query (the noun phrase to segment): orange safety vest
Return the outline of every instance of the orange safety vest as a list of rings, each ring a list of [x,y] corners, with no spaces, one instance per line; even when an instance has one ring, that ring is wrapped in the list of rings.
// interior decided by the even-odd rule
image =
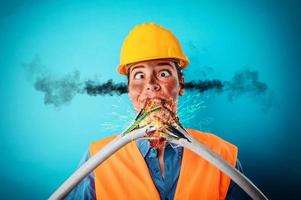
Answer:
[[[146,163],[135,142],[132,141],[119,150],[94,170],[96,197],[97,199],[112,200],[160,200],[160,196],[155,186],[150,174]],[[195,199],[200,200],[220,200],[225,199],[230,182],[230,178],[215,167],[191,151],[184,148],[180,173],[174,197],[175,200]],[[206,145],[221,156],[233,166],[235,166],[237,158],[237,147],[212,134],[191,129],[187,129],[193,138]],[[109,142],[117,136],[113,136],[96,141],[90,145],[90,153],[93,155]]]

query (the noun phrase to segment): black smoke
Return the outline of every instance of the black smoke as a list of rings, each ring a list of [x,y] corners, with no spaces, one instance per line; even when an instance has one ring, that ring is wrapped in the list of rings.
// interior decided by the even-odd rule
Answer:
[[[223,89],[223,85],[221,81],[219,80],[200,80],[198,81],[192,81],[185,83],[185,89],[188,90],[195,90],[199,92],[204,92],[208,90],[211,90],[216,89],[216,91],[221,91]]]
[[[246,70],[236,72],[231,81],[224,81],[223,85],[225,90],[228,91],[228,97],[230,101],[231,101],[240,96],[245,94],[260,95],[264,94],[268,91],[268,87],[267,84],[259,80],[259,75],[258,71],[252,71],[248,69],[244,69]]]
[[[77,94],[85,94],[90,96],[117,95],[122,95],[127,93],[127,84],[123,83],[116,83],[111,79],[108,80],[102,83],[96,80],[89,79],[84,81],[81,80],[79,71],[74,71],[74,72],[61,77],[53,74],[43,66],[39,57],[36,57],[30,64],[23,64],[27,78],[33,85],[36,90],[42,92],[44,95],[44,104],[51,104],[57,107],[65,104],[69,104]],[[203,93],[209,91],[216,93],[227,93],[229,101],[232,101],[241,95],[248,94],[252,96],[267,96],[268,88],[267,84],[260,80],[259,79],[259,72],[246,69],[241,71],[236,72],[230,81],[212,80],[201,80],[186,82],[185,85],[185,90]],[[266,107],[269,107],[270,101],[274,97],[268,96],[269,101],[265,101]]]
[[[55,75],[48,70],[43,66],[39,57],[37,56],[31,63],[27,64],[23,64],[24,69],[26,74],[27,80],[31,82],[36,90],[42,92],[44,95],[44,103],[47,105],[51,104],[57,107],[65,104],[69,104],[74,97],[79,93],[85,93],[82,89],[82,84],[80,80],[80,71],[75,71],[62,77]]]
[[[63,77],[59,78],[55,78],[51,76],[46,76],[37,78],[34,84],[35,89],[44,93],[44,103],[47,104],[52,104],[56,106],[60,106],[61,105],[70,103],[73,98],[74,98],[76,94],[81,93],[82,93],[80,79],[80,75],[78,71],[74,71],[74,72]]]
[[[111,96],[116,95],[120,95],[124,94],[128,92],[127,88],[127,84],[123,83],[114,83],[112,79],[111,79],[106,82],[101,84],[93,81],[89,80],[85,82],[85,87],[84,89],[88,95],[96,96],[99,95],[109,95]],[[221,90],[223,87],[222,82],[218,80],[207,80],[203,81],[193,81],[185,83],[185,89],[188,90],[195,90],[200,92],[204,92],[208,90],[214,89]]]
[[[84,89],[88,95],[96,96],[97,95],[111,95],[109,96],[117,95],[121,95],[127,93],[127,85],[123,83],[113,83],[113,80],[111,79],[106,82],[102,84],[100,84],[94,81],[89,80],[85,82],[85,86]]]

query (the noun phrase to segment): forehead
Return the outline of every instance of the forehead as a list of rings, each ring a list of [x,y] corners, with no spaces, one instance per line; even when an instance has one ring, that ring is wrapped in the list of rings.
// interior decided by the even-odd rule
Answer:
[[[175,61],[171,59],[159,59],[155,60],[145,61],[137,63],[136,63],[128,67],[128,72],[131,72],[133,69],[138,68],[144,68],[160,66],[169,66],[174,69],[175,69],[175,65],[174,63]]]

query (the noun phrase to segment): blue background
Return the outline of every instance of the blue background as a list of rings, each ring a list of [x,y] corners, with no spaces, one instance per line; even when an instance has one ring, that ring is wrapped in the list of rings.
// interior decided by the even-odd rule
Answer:
[[[192,64],[184,71],[186,80],[218,79],[223,81],[231,80],[236,71],[247,69],[258,71],[260,80],[268,85],[268,95],[263,97],[252,93],[240,95],[230,102],[227,92],[220,93],[210,92],[202,94],[186,91],[186,95],[180,99],[180,115],[185,126],[213,133],[237,145],[239,149],[239,156],[246,175],[271,199],[298,199],[301,175],[300,118],[300,45],[300,3],[289,1],[153,1],[134,1],[129,2],[117,1],[0,1],[0,78],[1,99],[0,109],[1,117],[0,125],[1,157],[0,174],[1,182],[0,199],[45,199],[75,170],[90,142],[119,132],[126,127],[135,114],[127,95],[117,96],[98,96],[94,97],[84,94],[78,94],[69,103],[59,106],[45,105],[43,93],[35,90],[32,82],[27,80],[23,65],[39,58],[40,63],[55,77],[63,77],[78,70],[82,81],[89,79],[98,79],[101,83],[111,78],[116,82],[125,82],[125,78],[115,72],[119,61],[119,51],[123,40],[129,31],[137,24],[145,22],[155,22],[171,30],[179,39]]]

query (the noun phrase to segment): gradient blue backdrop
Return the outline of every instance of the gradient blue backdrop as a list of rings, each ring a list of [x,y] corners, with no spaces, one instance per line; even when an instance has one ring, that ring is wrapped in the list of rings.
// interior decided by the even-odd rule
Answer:
[[[31,62],[38,56],[45,67],[58,76],[63,76],[76,70],[80,71],[82,80],[98,77],[101,82],[111,78],[117,82],[126,81],[124,77],[118,75],[115,68],[119,61],[119,52],[123,39],[134,25],[144,22],[155,22],[172,30],[181,42],[184,50],[192,62],[185,72],[186,80],[211,79],[230,80],[236,71],[247,68],[258,71],[260,79],[268,85],[271,92],[273,105],[267,111],[263,111],[263,105],[255,95],[243,95],[230,102],[226,93],[219,94],[209,93],[199,96],[188,92],[180,100],[183,107],[181,111],[185,126],[211,132],[239,146],[239,156],[247,176],[272,199],[298,199],[301,175],[300,144],[300,63],[300,3],[289,1],[153,1],[134,1],[128,2],[116,1],[0,1],[0,78],[1,99],[0,109],[1,117],[0,125],[1,155],[0,176],[1,180],[0,199],[45,199],[75,170],[83,154],[87,149],[90,142],[121,131],[134,115],[128,96],[99,96],[77,95],[69,104],[58,107],[51,105],[44,105],[42,93],[35,90],[31,82],[27,81],[22,64]],[[191,113],[185,110],[185,103],[191,104],[196,101],[200,106],[197,112]]]

